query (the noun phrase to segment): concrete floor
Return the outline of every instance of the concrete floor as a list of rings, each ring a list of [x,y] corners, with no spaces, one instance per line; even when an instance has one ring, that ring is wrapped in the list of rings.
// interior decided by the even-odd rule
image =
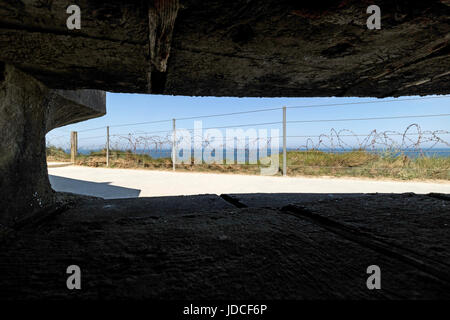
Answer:
[[[89,301],[125,301],[174,300],[187,301],[210,300],[306,300],[329,299],[335,301],[343,299],[359,300],[450,299],[450,214],[448,200],[425,195],[403,194],[374,195],[286,194],[259,194],[231,195],[245,207],[239,207],[223,197],[211,195],[137,198],[131,199],[66,198],[70,195],[59,194],[61,203],[70,201],[58,210],[35,215],[15,227],[0,234],[0,300],[56,301],[71,300],[75,303]],[[81,290],[66,290],[66,270],[69,265],[78,265],[82,271]],[[377,265],[381,271],[381,290],[369,290],[367,286],[367,267]],[[175,316],[168,319],[179,319],[183,317]]]
[[[50,180],[54,190],[102,197],[106,199],[163,196],[210,194],[243,193],[373,193],[396,193],[413,192],[419,194],[434,192],[441,193],[450,193],[450,182],[408,182],[345,178],[314,178],[292,177],[276,177],[224,174],[180,172],[145,170],[117,169],[96,168],[77,166],[49,167]]]

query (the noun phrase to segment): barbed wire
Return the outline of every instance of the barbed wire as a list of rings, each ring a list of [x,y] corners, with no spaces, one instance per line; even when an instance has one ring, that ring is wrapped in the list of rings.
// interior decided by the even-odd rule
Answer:
[[[301,142],[296,142],[295,148],[288,148],[299,150],[325,150],[333,152],[344,152],[350,150],[359,150],[374,151],[378,149],[399,152],[413,152],[422,154],[439,145],[450,147],[450,143],[443,138],[450,132],[442,130],[422,130],[418,123],[412,123],[402,132],[389,130],[385,131],[373,130],[367,134],[356,133],[349,129],[331,129],[330,132],[317,135],[291,135],[285,137],[291,139],[296,138],[307,139]],[[256,131],[246,131],[247,137],[217,138],[211,131],[204,136],[206,130],[282,125],[283,121],[274,121],[270,122],[244,123],[203,128],[176,129],[175,148],[187,142],[183,139],[193,139],[188,143],[196,148],[220,148],[227,149],[230,145],[245,149],[264,148],[269,149],[275,139],[281,139],[281,136],[273,137],[257,137]],[[126,150],[132,153],[145,153],[157,156],[164,154],[173,147],[173,130],[157,130],[159,131],[119,133],[110,134],[109,146],[116,151]],[[285,108],[290,109],[328,107],[414,101],[446,98],[450,96],[440,96],[436,97],[424,97],[416,98],[338,103],[268,108],[234,112],[187,117],[114,125],[108,127],[113,128],[128,127],[136,125],[167,123],[177,120],[189,120],[273,111]],[[330,119],[290,120],[285,122],[291,131],[297,124],[308,123],[366,121],[375,120],[405,119],[439,117],[449,117],[450,113],[439,113],[441,114],[409,115],[373,117]],[[105,134],[89,136],[78,135],[79,145],[83,142],[98,139],[104,139],[105,143],[95,146],[101,149],[106,148],[106,130]],[[69,136],[61,135],[57,136],[47,135],[47,146],[69,139]],[[77,131],[81,133],[107,129],[106,126],[94,128],[89,128]],[[183,136],[186,131],[192,134],[187,137]]]
[[[348,129],[331,129],[329,133],[325,133],[318,135],[310,135],[286,136],[292,138],[301,138],[305,139],[304,143],[297,143],[295,148],[288,148],[292,150],[325,150],[331,152],[344,152],[357,150],[364,151],[376,151],[380,150],[392,152],[398,152],[422,154],[428,152],[437,146],[441,146],[445,148],[450,148],[450,142],[443,137],[450,135],[450,131],[440,130],[422,130],[419,124],[415,123],[407,126],[403,132],[390,130],[384,131],[373,130],[366,134],[356,133]],[[167,154],[172,149],[173,140],[172,131],[164,131],[165,135],[127,134],[121,135],[117,134],[110,136],[110,149],[115,150],[126,150],[132,153],[148,154],[156,156]],[[255,136],[239,137],[216,137],[210,133],[206,137],[201,133],[188,137],[177,135],[175,143],[177,148],[187,143],[195,148],[205,149],[238,147],[246,149],[270,148],[273,140],[283,138],[279,136],[259,137]],[[83,137],[80,141],[98,138],[106,138],[103,136],[96,136],[92,137]],[[106,148],[106,139],[105,144],[96,146],[101,149]],[[439,150],[439,153],[450,153],[450,150]],[[47,145],[51,145],[51,140],[47,140]]]
[[[331,129],[329,134],[323,134],[316,136],[316,142],[312,137],[308,137],[304,145],[300,145],[297,149],[310,150],[318,150],[322,149],[335,150],[341,149],[342,150],[354,149],[363,150],[370,150],[381,149],[394,152],[399,152],[403,151],[419,153],[427,152],[439,144],[450,147],[450,143],[441,136],[445,135],[449,135],[450,131],[438,130],[433,131],[427,130],[423,131],[418,123],[408,125],[404,132],[392,131],[381,131],[373,130],[367,135],[356,134],[352,131],[348,129],[337,130]],[[344,137],[350,137],[354,138],[354,142],[352,146],[344,140]],[[401,136],[400,142],[390,138],[394,136]],[[415,133],[409,132],[416,129]]]

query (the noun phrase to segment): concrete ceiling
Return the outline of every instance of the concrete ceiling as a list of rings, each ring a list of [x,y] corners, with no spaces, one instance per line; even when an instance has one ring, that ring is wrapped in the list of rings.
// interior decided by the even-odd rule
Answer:
[[[379,97],[409,95],[450,94],[450,12],[449,1],[375,1],[381,9],[382,30],[368,30],[366,9],[374,1],[353,1],[317,0],[307,4],[291,0],[265,0],[203,1],[199,0],[99,1],[74,1],[81,9],[81,30],[68,30],[66,26],[68,1],[26,1],[0,0],[0,61],[15,65],[55,89],[97,89],[117,92],[156,93],[171,95],[239,96],[372,96]]]

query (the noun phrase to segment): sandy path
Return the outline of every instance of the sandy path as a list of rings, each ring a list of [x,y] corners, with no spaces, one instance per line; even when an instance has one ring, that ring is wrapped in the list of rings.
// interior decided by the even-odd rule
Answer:
[[[372,193],[376,192],[383,193],[396,193],[413,192],[418,194],[431,192],[450,193],[450,183],[444,182],[403,182],[348,178],[322,178],[282,177],[224,174],[179,172],[144,170],[94,168],[78,166],[67,166],[63,167],[49,167],[50,182],[55,190],[97,196],[110,199],[119,198],[206,194],[241,193]]]

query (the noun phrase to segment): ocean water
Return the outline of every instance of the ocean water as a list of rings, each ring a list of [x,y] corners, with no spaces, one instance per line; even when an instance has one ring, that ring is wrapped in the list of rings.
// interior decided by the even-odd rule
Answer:
[[[368,152],[378,154],[384,154],[388,153],[393,156],[397,156],[403,154],[411,158],[416,158],[421,156],[430,157],[450,157],[450,148],[439,148],[427,149],[425,148],[420,151],[407,149],[403,150],[388,151],[381,149],[365,150]],[[140,149],[136,150],[136,154],[147,154],[156,159],[161,158],[170,158],[172,153],[170,149],[156,150],[145,150]],[[241,150],[235,149],[234,152],[234,159],[236,159],[239,152],[241,158],[243,153],[244,155],[245,161],[249,161],[250,149]],[[319,151],[333,153],[343,153],[353,151],[352,149],[319,149]],[[260,157],[271,156],[271,150],[269,149],[266,154],[256,149],[256,158],[260,160]],[[79,148],[78,153],[87,155],[92,151],[102,151],[100,150],[90,150]],[[306,151],[305,149],[301,149],[287,148],[288,151]],[[223,159],[230,159],[226,157],[226,152],[224,149],[223,155]],[[282,153],[281,147],[278,153]],[[192,157],[194,153],[192,149],[191,153]],[[216,156],[213,152],[211,156]],[[180,157],[184,155],[181,152]]]

